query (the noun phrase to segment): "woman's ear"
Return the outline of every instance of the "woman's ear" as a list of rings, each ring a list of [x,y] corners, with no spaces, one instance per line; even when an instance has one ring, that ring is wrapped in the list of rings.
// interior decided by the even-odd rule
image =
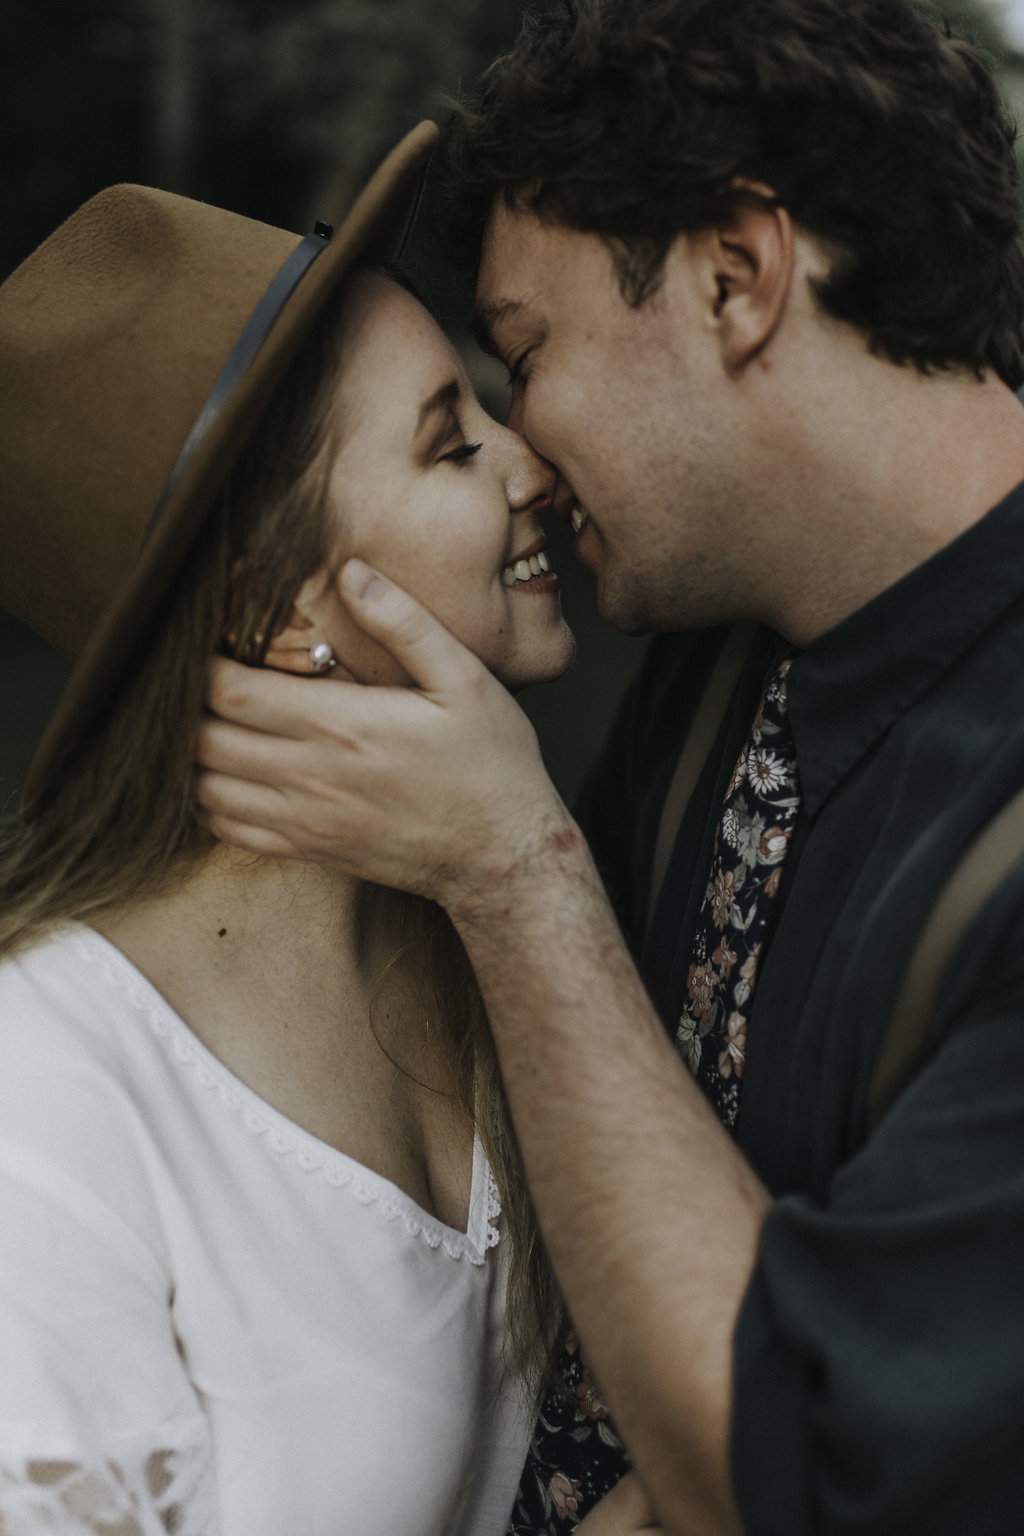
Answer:
[[[332,656],[331,639],[336,598],[332,601],[333,586],[327,567],[321,567],[302,584],[285,613],[279,621],[266,649],[263,664],[273,669],[303,675],[319,675],[334,664],[318,663],[312,654],[314,647],[325,647]],[[229,644],[235,644],[235,637],[228,633]]]
[[[315,671],[311,659],[311,650],[318,641],[313,623],[294,604],[282,620],[264,652],[263,665],[270,668],[302,675],[309,675]]]
[[[738,372],[769,343],[779,325],[793,281],[795,254],[794,228],[788,211],[775,201],[769,189],[753,184],[741,184],[737,189],[750,191],[749,199],[740,198],[718,224],[704,233],[705,284],[711,322],[717,330],[724,363],[730,372]]]

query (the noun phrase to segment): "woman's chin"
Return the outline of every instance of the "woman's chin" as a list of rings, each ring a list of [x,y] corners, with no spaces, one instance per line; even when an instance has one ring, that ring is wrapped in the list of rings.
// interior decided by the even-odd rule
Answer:
[[[557,644],[553,643],[540,654],[509,668],[495,668],[495,674],[511,694],[516,695],[527,688],[556,681],[567,673],[573,664],[576,652],[576,641],[571,631],[564,624]]]

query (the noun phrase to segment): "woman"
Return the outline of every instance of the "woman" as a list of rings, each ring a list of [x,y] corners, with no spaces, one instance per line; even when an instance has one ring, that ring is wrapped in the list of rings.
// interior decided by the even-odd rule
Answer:
[[[456,356],[415,298],[374,267],[352,268],[388,245],[412,202],[433,132],[424,124],[390,157],[332,240],[325,228],[306,240],[148,189],[113,189],[85,206],[0,289],[2,599],[43,634],[79,655],[74,677],[30,776],[24,820],[0,851],[0,1531],[334,1536],[497,1536],[504,1531],[528,1441],[540,1357],[549,1342],[552,1308],[468,966],[444,918],[420,902],[301,865],[256,859],[210,842],[193,812],[190,769],[208,658],[215,649],[311,678],[404,681],[348,621],[336,573],[357,552],[412,589],[512,688],[559,675],[572,655],[536,514],[552,494],[549,469],[477,405]]]

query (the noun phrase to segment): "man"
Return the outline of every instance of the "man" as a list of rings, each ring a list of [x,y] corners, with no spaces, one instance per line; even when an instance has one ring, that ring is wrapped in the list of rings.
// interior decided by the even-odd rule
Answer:
[[[541,1223],[571,1312],[659,1522],[672,1536],[839,1532],[1010,1533],[1024,1513],[1024,1304],[1024,875],[1014,874],[976,922],[943,983],[938,1044],[874,1131],[867,1096],[880,1042],[917,933],[959,854],[1024,780],[1024,412],[1020,408],[1024,290],[1012,136],[983,63],[910,0],[577,0],[527,28],[449,135],[449,168],[469,245],[479,247],[479,317],[515,380],[514,421],[560,471],[579,556],[596,572],[602,614],[624,631],[662,631],[578,805],[587,845],[546,778],[526,721],[480,666],[403,593],[356,560],[344,572],[353,617],[402,661],[415,690],[313,689],[224,665],[215,679],[200,791],[217,833],[245,847],[315,856],[434,897],[449,909],[480,978]],[[710,742],[653,907],[649,897],[663,807],[686,731],[737,619],[761,625]]]

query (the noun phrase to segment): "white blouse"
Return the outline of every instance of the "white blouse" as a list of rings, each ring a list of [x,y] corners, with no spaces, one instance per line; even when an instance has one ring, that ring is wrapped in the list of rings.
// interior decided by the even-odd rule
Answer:
[[[7,1536],[88,1536],[111,1529],[128,1536],[503,1536],[530,1435],[529,1394],[503,1369],[504,1262],[494,1185],[479,1143],[475,1152],[468,1230],[462,1234],[431,1217],[395,1185],[300,1129],[252,1092],[215,1058],[121,953],[90,929],[75,926],[0,966],[0,1530]]]

